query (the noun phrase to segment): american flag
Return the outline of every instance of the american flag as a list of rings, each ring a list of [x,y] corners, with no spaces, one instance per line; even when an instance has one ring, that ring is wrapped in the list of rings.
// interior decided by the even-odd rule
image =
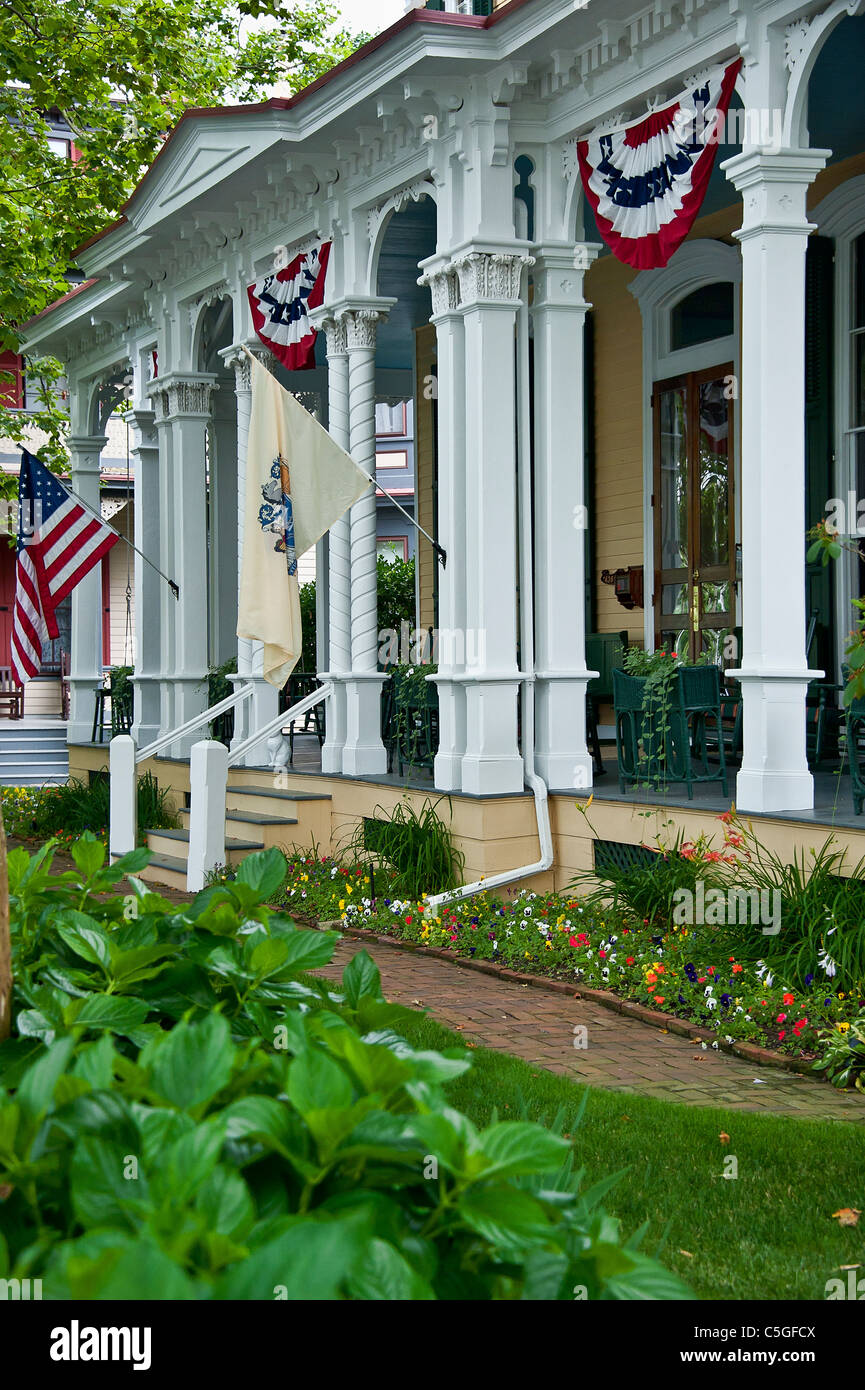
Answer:
[[[13,675],[20,686],[39,673],[44,642],[59,636],[55,610],[60,603],[121,537],[115,531],[92,515],[36,457],[22,450],[19,491],[16,587],[10,657]]]
[[[288,370],[313,369],[316,333],[309,321],[308,310],[323,304],[325,279],[331,243],[326,242],[313,250],[297,256],[283,269],[271,273],[247,288],[254,326],[259,337]]]

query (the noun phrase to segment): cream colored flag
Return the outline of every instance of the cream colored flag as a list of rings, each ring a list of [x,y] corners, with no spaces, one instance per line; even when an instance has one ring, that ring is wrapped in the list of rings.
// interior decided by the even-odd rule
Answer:
[[[263,678],[281,688],[301,655],[302,637],[296,560],[323,535],[370,486],[370,480],[306,409],[250,354],[252,388],[250,424],[247,453],[244,534],[237,635],[264,643]]]

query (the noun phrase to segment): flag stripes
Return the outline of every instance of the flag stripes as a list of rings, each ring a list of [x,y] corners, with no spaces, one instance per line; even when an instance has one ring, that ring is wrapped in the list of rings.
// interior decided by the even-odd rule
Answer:
[[[56,608],[120,538],[117,533],[87,510],[35,456],[23,451],[19,483],[19,508],[15,598],[10,661],[17,684],[22,685],[39,673],[44,643],[59,636]]]

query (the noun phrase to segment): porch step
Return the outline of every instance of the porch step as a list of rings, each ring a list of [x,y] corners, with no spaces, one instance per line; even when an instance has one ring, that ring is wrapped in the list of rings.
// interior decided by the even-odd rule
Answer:
[[[303,802],[312,801],[331,801],[331,793],[317,793],[300,790],[283,790],[228,782],[228,794],[236,793],[244,795],[259,797],[266,797],[274,800]]]
[[[52,725],[42,728],[31,724],[19,729],[17,721],[9,721],[0,726],[0,785],[36,787],[67,782],[69,775],[68,751],[65,725]]]
[[[189,830],[158,829],[146,831],[148,845],[155,854],[169,853],[184,846],[188,854]],[[238,856],[242,858],[245,854],[255,852],[264,848],[264,841],[225,837],[227,863],[237,862]]]
[[[164,854],[153,856],[147,867],[137,875],[145,880],[186,892],[187,860]]]
[[[310,842],[330,844],[330,794],[250,785],[244,782],[227,785],[225,823],[226,828],[225,863],[231,866],[239,864],[246,855],[268,848],[282,848],[290,852],[295,846],[308,847]],[[147,829],[147,844],[154,858],[141,875],[145,879],[185,891],[189,838],[189,806],[180,812],[184,825],[179,829]]]

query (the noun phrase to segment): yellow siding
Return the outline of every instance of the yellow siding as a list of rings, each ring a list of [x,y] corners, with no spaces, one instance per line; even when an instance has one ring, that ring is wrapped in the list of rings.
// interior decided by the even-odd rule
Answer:
[[[132,602],[134,615],[134,556],[127,545],[120,542],[111,549],[108,556],[110,605],[110,665],[134,665],[134,644],[132,630],[127,640],[126,600],[127,569],[133,592]],[[133,503],[126,504],[109,518],[111,525],[131,540],[133,536]]]
[[[586,276],[586,297],[593,306],[594,330],[595,422],[595,495],[590,507],[590,525],[594,524],[597,604],[596,625],[598,631],[628,630],[632,640],[642,637],[643,610],[626,611],[616,600],[611,586],[600,583],[600,572],[642,563],[643,538],[642,495],[641,319],[638,304],[626,288],[636,272],[609,255],[596,262]]]
[[[431,535],[435,536],[434,499],[434,428],[433,401],[424,397],[424,384],[431,377],[436,358],[436,337],[434,325],[428,324],[416,329],[416,391],[415,408],[416,430],[416,468],[415,493],[418,524]],[[419,622],[423,629],[434,625],[433,586],[434,578],[434,560],[431,547],[422,537],[418,537],[416,549],[419,587]]]

